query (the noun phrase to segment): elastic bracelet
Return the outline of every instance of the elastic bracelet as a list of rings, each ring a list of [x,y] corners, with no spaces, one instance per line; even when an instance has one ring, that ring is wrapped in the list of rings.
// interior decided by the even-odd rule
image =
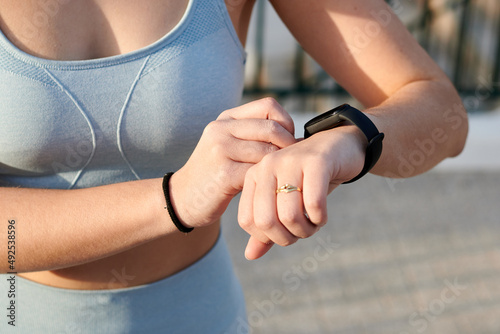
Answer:
[[[163,184],[162,184],[164,195],[166,201],[166,205],[165,207],[167,210],[169,214],[172,221],[177,228],[180,232],[187,233],[191,232],[194,228],[193,227],[189,228],[185,227],[180,221],[177,216],[175,212],[170,199],[169,186],[169,181],[171,177],[174,173],[172,172],[168,172],[170,173],[165,174],[163,178]]]

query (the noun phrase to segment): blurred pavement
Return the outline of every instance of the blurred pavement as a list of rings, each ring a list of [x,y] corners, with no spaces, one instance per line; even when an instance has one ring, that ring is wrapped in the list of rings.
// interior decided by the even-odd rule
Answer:
[[[459,157],[445,161],[431,172],[398,182],[371,175],[353,184],[341,186],[329,196],[329,223],[314,236],[286,248],[276,246],[260,260],[246,261],[243,254],[248,236],[237,225],[237,199],[232,202],[223,219],[223,230],[246,295],[251,333],[343,333],[394,333],[398,334],[429,333],[441,334],[456,333],[500,333],[500,148],[500,112],[471,115],[470,132],[466,148]],[[295,116],[298,130],[311,115]]]

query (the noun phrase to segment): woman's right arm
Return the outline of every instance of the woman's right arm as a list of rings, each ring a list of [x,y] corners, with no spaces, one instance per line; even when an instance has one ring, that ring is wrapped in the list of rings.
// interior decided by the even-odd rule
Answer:
[[[25,272],[65,268],[104,258],[171,233],[180,233],[172,222],[166,210],[161,178],[120,183],[90,188],[70,190],[7,188],[0,188],[0,272]],[[268,153],[295,143],[293,135],[293,122],[286,112],[272,99],[263,99],[226,111],[215,121],[208,125],[188,162],[172,176],[170,183],[170,193],[173,206],[182,223],[187,227],[200,227],[209,225],[218,220],[231,200],[242,188],[245,174],[249,167],[258,162]],[[8,268],[8,248],[10,235],[15,235],[15,269]],[[7,234],[14,229],[14,234]]]
[[[7,253],[8,237],[8,225],[15,225],[15,272],[22,272],[57,269],[76,265],[106,257],[167,234],[176,232],[176,228],[170,220],[167,212],[163,208],[165,204],[162,192],[161,178],[148,180],[134,181],[84,189],[66,190],[10,188],[0,188],[0,222],[1,230],[0,272],[13,271],[8,268]]]

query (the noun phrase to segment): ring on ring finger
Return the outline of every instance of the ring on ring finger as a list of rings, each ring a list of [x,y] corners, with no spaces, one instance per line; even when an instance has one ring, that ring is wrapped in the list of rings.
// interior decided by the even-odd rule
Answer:
[[[301,188],[291,185],[287,183],[286,184],[280,187],[276,190],[276,194],[281,193],[289,193],[295,191],[302,192]]]

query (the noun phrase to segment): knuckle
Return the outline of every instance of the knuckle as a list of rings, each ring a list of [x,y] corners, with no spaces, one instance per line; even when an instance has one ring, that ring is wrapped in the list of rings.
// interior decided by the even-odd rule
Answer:
[[[231,161],[226,159],[224,162],[219,164],[218,166],[216,175],[219,180],[224,180],[225,183],[229,182],[233,178],[236,173],[235,166],[230,162]],[[218,154],[223,154],[219,152]]]
[[[261,174],[261,170],[257,164],[256,164],[249,166],[244,175],[243,186],[246,187],[251,187],[251,186],[256,184],[259,179],[260,181],[262,175]]]
[[[272,229],[275,224],[275,222],[270,219],[260,219],[255,221],[255,225],[261,230],[264,231],[268,231]]]
[[[312,236],[317,232],[319,231],[319,227],[317,225],[316,227],[310,230],[309,232],[305,231],[302,236],[298,236],[303,239],[308,238]]]
[[[267,144],[269,145],[266,145],[265,153],[267,154],[275,152],[279,150],[280,149],[276,146],[272,144]]]
[[[219,123],[219,121],[213,121],[208,124],[207,125],[204,130],[204,134],[210,135],[216,133],[218,133]]]
[[[272,120],[268,120],[267,123],[267,130],[268,130],[270,134],[281,134],[283,131],[283,127],[277,122]]]
[[[286,210],[282,212],[281,211],[279,217],[281,222],[290,230],[291,229],[296,229],[301,224],[298,222],[298,218],[299,218],[297,213],[291,210]]]
[[[271,169],[276,163],[276,158],[274,155],[270,154],[264,156],[258,166],[263,170],[266,171],[273,170]]]
[[[287,247],[292,245],[297,242],[298,238],[294,237],[296,238],[289,238],[285,239],[279,243],[277,244],[283,247]]]
[[[320,227],[321,227],[327,224],[328,220],[328,218],[327,214],[324,214],[317,218],[317,220],[313,222]]]
[[[212,144],[212,145],[210,149],[211,155],[214,157],[218,158],[222,158],[226,157],[227,153],[227,148],[223,145],[216,141]],[[226,164],[221,164],[218,166],[219,171],[223,168],[220,168]]]
[[[307,209],[308,209],[308,213],[314,212],[315,213],[319,213],[323,211],[323,202],[320,198],[314,197],[312,198],[304,198],[304,204]]]
[[[281,105],[272,97],[265,97],[260,100],[260,101],[264,106],[271,110],[272,109],[276,109],[281,110]]]
[[[241,211],[238,215],[238,222],[240,227],[244,230],[248,232],[250,230],[251,224],[251,219],[249,215],[245,213],[241,213]]]
[[[256,162],[261,162],[263,158],[271,153],[275,152],[279,149],[278,148],[272,144],[266,143],[258,143],[257,145],[244,151],[246,153],[246,157],[252,157],[254,158]]]
[[[313,224],[323,226],[321,225],[327,224],[326,223],[328,219],[328,215],[326,210],[323,206],[320,201],[315,201],[311,202],[304,202],[307,214],[309,219]]]
[[[288,223],[284,223],[284,224],[291,233],[297,237],[302,239],[307,238],[314,234],[314,231],[308,232],[306,227],[305,229],[301,223],[298,222],[297,218],[294,220],[292,220]]]
[[[229,118],[231,118],[231,114],[234,110],[234,108],[232,109],[228,109],[223,111],[217,118],[217,120],[231,119]]]
[[[254,181],[256,179],[255,177],[257,173],[256,166],[257,165],[251,165],[247,170],[244,177],[244,185],[247,185]]]
[[[312,236],[316,232],[310,231],[312,232],[308,232],[303,230],[300,230],[296,233],[293,234],[299,239],[306,239]]]

